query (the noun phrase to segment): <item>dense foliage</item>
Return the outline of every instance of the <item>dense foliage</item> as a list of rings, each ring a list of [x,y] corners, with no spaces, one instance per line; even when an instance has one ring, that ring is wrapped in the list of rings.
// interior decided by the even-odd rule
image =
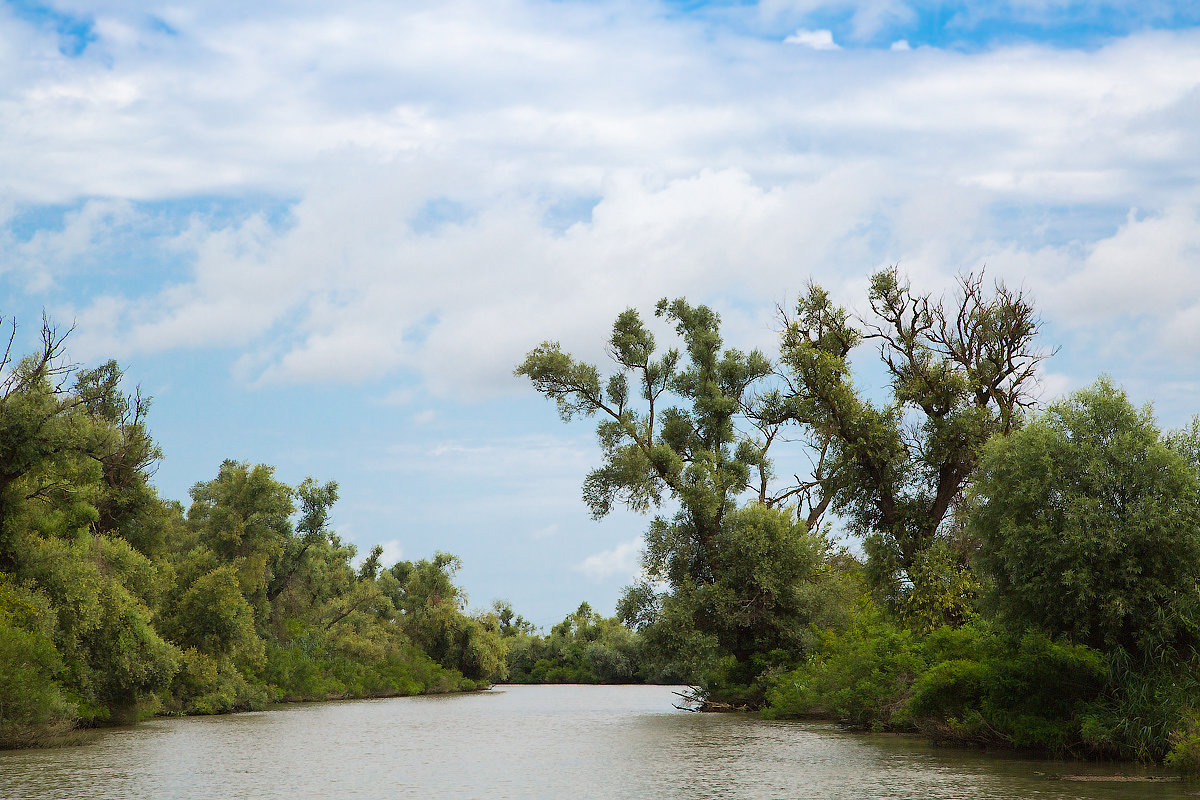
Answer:
[[[950,300],[916,292],[892,269],[871,278],[868,317],[858,319],[811,285],[782,329],[780,360],[723,347],[716,313],[680,300],[659,302],[656,315],[673,324],[684,346],[657,355],[654,338],[633,309],[618,317],[607,344],[617,368],[609,378],[547,341],[516,369],[557,404],[564,419],[596,415],[604,462],[584,481],[583,498],[600,517],[618,501],[638,511],[658,511],[645,533],[644,580],[628,588],[617,612],[641,634],[641,653],[682,667],[711,707],[751,707],[773,717],[819,715],[874,729],[920,731],[937,740],[1074,755],[1164,761],[1185,770],[1200,770],[1200,418],[1184,431],[1162,433],[1148,409],[1138,411],[1107,379],[1035,414],[1030,386],[1043,353],[1034,344],[1039,322],[1027,298],[998,284],[989,294],[978,276],[965,276]],[[890,383],[886,402],[871,401],[852,384],[851,352],[873,340]],[[808,446],[806,473],[781,486],[768,449],[788,439]],[[837,514],[864,557],[834,547],[822,522],[827,511]],[[576,652],[560,634],[554,653]]]
[[[226,461],[214,479],[195,484],[190,508],[161,500],[149,480],[159,452],[146,431],[147,399],[121,393],[121,373],[114,361],[88,371],[61,363],[63,340],[47,323],[42,330],[42,349],[19,361],[8,350],[0,361],[0,703],[0,747],[48,742],[79,724],[130,721],[151,713],[211,713],[261,707],[269,702],[469,690],[505,675],[504,644],[494,614],[470,616],[452,579],[458,561],[450,556],[381,568],[378,548],[356,570],[351,563],[356,551],[327,526],[329,510],[337,498],[337,485],[308,479],[295,488],[276,480],[272,467]]]
[[[776,416],[799,424],[820,447],[822,457],[815,475],[823,497],[861,538],[873,590],[892,608],[926,625],[962,623],[972,600],[974,583],[963,574],[969,558],[949,537],[946,522],[990,437],[1008,435],[1020,422],[1021,411],[1032,403],[1030,384],[1043,355],[1034,345],[1039,323],[1029,300],[999,284],[989,296],[979,275],[962,277],[957,296],[949,300],[913,291],[893,268],[873,275],[868,296],[871,314],[859,320],[833,303],[826,291],[814,285],[801,297],[781,336],[781,365],[787,382],[771,398]],[[886,403],[873,402],[853,385],[849,355],[862,342],[875,342],[891,386]],[[957,594],[941,590],[944,584],[955,584]]]
[[[1200,662],[1196,636],[1200,614],[1200,468],[1193,446],[1197,428],[1163,436],[1148,409],[1135,410],[1122,392],[1103,379],[1029,420],[1018,432],[987,444],[969,495],[968,527],[979,542],[973,563],[988,588],[967,625],[921,632],[864,597],[851,627],[825,632],[819,650],[802,666],[778,679],[769,694],[771,716],[827,715],[877,729],[919,730],[938,740],[1016,747],[1083,756],[1163,760],[1189,772],[1200,769]]]
[[[1054,406],[1008,438],[990,444],[974,482],[975,507],[970,522],[980,540],[979,561],[992,578],[992,601],[1015,627],[1028,627],[1107,651],[1120,648],[1139,658],[1194,648],[1200,641],[1200,470],[1163,438],[1148,409],[1138,410],[1106,379]]]
[[[529,624],[510,626],[505,630],[508,641],[507,657],[508,681],[514,683],[681,683],[686,677],[679,666],[655,660],[657,653],[646,646],[643,638],[614,617],[604,618],[585,603],[551,628],[549,634],[539,635]],[[506,611],[502,605],[498,610],[502,618]]]
[[[666,660],[680,663],[711,690],[720,685],[727,699],[752,702],[762,696],[761,675],[777,661],[803,657],[812,640],[812,624],[828,623],[829,595],[835,593],[827,566],[832,547],[784,502],[795,492],[770,493],[771,466],[767,455],[777,427],[761,413],[752,388],[771,375],[772,364],[763,353],[723,349],[718,315],[706,307],[662,300],[655,314],[673,325],[685,349],[670,348],[658,356],[655,338],[634,309],[619,315],[607,345],[619,369],[605,381],[596,367],[576,360],[550,341],[539,346],[515,371],[556,402],[562,417],[602,415],[597,431],[605,462],[587,476],[582,492],[595,517],[606,515],[618,500],[637,511],[657,508],[669,497],[679,508],[672,516],[657,515],[647,531],[643,563],[647,581],[630,588],[620,603],[620,617],[636,626]],[[758,476],[758,496],[745,505],[738,500]]]
[[[1200,417],[1182,431],[1165,432],[1106,378],[1036,414],[1027,387],[1042,354],[1033,346],[1038,323],[1026,298],[967,275],[950,301],[914,292],[893,269],[871,279],[869,319],[856,319],[813,285],[782,328],[780,359],[724,347],[716,312],[681,300],[659,302],[655,312],[681,345],[663,351],[634,309],[618,316],[607,344],[616,366],[609,377],[547,341],[515,370],[556,403],[563,418],[597,416],[603,462],[586,477],[582,496],[597,518],[619,505],[654,514],[645,535],[642,575],[607,619],[584,604],[543,635],[505,603],[472,615],[454,579],[460,562],[450,554],[386,566],[378,546],[363,560],[328,525],[339,487],[310,478],[293,487],[277,480],[270,466],[226,461],[213,478],[193,486],[190,507],[160,499],[149,480],[160,453],[146,430],[147,398],[123,393],[116,363],[81,370],[61,363],[62,339],[44,324],[40,352],[0,363],[0,747],[49,741],[78,725],[126,721],[151,713],[216,713],[285,701],[465,690],[506,678],[521,683],[688,682],[710,707],[759,709],[769,717],[822,716],[877,730],[916,730],[936,740],[1079,756],[1145,759],[1200,773]],[[875,340],[890,384],[885,402],[871,401],[851,384],[851,351]],[[770,449],[786,440],[806,444],[809,468],[776,471]],[[837,514],[862,554],[836,546],[826,512]]]

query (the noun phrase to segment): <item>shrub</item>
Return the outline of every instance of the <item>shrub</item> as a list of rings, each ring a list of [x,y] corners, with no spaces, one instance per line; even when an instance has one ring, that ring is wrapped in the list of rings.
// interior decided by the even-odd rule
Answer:
[[[1052,641],[1042,634],[1028,633],[1015,641],[991,630],[976,631],[973,644],[960,636],[960,645],[972,644],[975,654],[938,661],[931,659],[931,667],[915,681],[906,713],[916,727],[934,739],[990,745],[1004,745],[1048,752],[1081,754],[1085,747],[1081,728],[1084,713],[1099,697],[1106,685],[1108,671],[1103,655],[1084,646]]]
[[[822,635],[817,651],[805,665],[779,676],[767,692],[768,706],[763,715],[769,718],[784,718],[810,716],[833,717],[858,726],[886,729],[906,726],[897,716],[908,699],[913,682],[925,669],[925,661],[919,642],[912,632],[889,623],[872,607],[859,622],[842,633],[828,631]]]

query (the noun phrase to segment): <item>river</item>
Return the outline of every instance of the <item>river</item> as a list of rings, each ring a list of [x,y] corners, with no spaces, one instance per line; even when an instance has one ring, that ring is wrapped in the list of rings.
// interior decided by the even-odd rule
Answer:
[[[762,721],[742,715],[685,713],[672,708],[671,687],[621,686],[505,686],[476,694],[299,705],[229,716],[150,720],[134,727],[100,731],[81,747],[0,752],[0,798],[217,799],[454,798],[458,800],[554,800],[628,798],[632,800],[909,798],[919,800],[1103,798],[1107,800],[1200,797],[1200,785],[1157,779],[1128,765],[1098,765],[1036,760],[933,747],[916,738],[846,732],[831,724]]]

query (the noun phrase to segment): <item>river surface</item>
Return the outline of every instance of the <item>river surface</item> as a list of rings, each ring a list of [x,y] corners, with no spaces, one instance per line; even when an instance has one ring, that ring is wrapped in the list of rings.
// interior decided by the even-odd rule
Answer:
[[[767,722],[741,715],[684,713],[673,708],[671,687],[621,686],[505,686],[477,694],[311,704],[219,717],[150,720],[134,727],[101,731],[82,747],[0,752],[0,798],[84,798],[255,799],[436,798],[503,800],[555,800],[625,798],[640,800],[882,798],[936,800],[1097,798],[1163,800],[1200,796],[1200,785],[1159,779],[1127,765],[1099,765],[1034,760],[933,747],[916,738],[846,732],[833,725],[804,722]]]

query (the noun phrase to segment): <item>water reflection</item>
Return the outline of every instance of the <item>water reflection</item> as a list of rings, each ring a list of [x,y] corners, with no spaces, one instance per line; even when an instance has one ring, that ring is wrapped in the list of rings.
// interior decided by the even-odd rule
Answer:
[[[912,738],[847,733],[827,724],[764,722],[736,715],[686,714],[672,709],[670,687],[507,687],[477,695],[318,704],[224,717],[150,721],[138,727],[104,732],[80,748],[0,753],[0,798],[361,798],[546,798],[684,800],[783,798],[910,799],[1019,798],[1132,800],[1200,797],[1200,787],[1174,782],[1079,781],[1063,778],[1080,775],[1108,778],[1129,768],[1037,761],[934,748]]]

